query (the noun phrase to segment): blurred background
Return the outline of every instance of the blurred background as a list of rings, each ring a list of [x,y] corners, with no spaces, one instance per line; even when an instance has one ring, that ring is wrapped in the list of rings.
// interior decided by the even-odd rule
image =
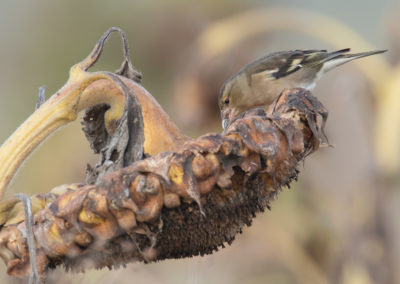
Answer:
[[[294,49],[336,49],[350,47],[356,52],[378,49],[389,49],[388,53],[356,61],[331,71],[319,83],[314,92],[329,110],[327,133],[335,149],[325,148],[307,158],[298,181],[290,190],[285,189],[272,204],[272,211],[258,215],[251,227],[245,229],[232,245],[210,256],[145,264],[139,263],[129,264],[126,268],[112,271],[106,269],[79,274],[66,273],[60,268],[50,273],[48,283],[313,283],[400,283],[400,84],[400,2],[395,0],[322,1],[316,0],[292,1],[288,0],[216,1],[93,1],[2,1],[0,7],[0,144],[34,111],[39,86],[45,85],[47,99],[67,81],[69,68],[88,54],[101,34],[112,26],[121,27],[128,35],[133,63],[144,74],[143,84],[157,99],[184,132],[194,137],[205,133],[221,131],[216,97],[223,82],[247,63],[270,52]],[[8,195],[22,192],[31,194],[48,191],[57,185],[84,181],[86,163],[96,164],[97,157],[91,152],[77,121],[51,137],[28,159],[8,190]],[[120,40],[113,36],[95,69],[113,71],[119,67],[122,57]],[[0,262],[0,283],[25,283],[7,276],[4,264]]]

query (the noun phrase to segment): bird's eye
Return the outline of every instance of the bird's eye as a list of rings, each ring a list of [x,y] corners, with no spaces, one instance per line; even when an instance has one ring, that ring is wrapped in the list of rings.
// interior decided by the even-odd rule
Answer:
[[[229,104],[229,98],[226,98],[224,102],[225,104]]]

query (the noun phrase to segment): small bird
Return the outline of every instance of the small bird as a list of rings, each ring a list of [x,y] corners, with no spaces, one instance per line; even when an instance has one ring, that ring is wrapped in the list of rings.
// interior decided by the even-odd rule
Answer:
[[[285,88],[304,88],[309,90],[313,89],[318,79],[326,72],[338,66],[355,59],[385,52],[387,50],[381,50],[352,54],[348,54],[351,48],[348,48],[328,53],[326,50],[300,50],[276,52],[263,57],[250,63],[244,67],[235,75],[225,82],[220,91],[218,98],[221,115],[223,129],[225,130],[232,119],[244,111],[255,107],[266,106],[270,104]]]

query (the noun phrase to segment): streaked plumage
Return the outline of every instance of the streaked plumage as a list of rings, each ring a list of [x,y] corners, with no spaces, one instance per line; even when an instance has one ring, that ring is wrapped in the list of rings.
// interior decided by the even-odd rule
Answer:
[[[311,90],[315,85],[316,81],[326,72],[338,66],[355,59],[385,52],[387,50],[382,50],[353,54],[347,54],[351,50],[348,48],[328,53],[326,50],[300,50],[276,52],[254,61],[247,65],[225,83],[221,89],[219,96],[219,104],[224,130],[228,122],[242,112],[251,108],[268,105],[286,88],[303,88]]]

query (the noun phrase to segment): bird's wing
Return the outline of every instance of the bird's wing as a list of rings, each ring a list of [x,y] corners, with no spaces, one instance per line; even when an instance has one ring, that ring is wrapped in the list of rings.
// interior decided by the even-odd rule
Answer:
[[[323,63],[348,52],[351,49],[343,49],[335,52],[328,52],[325,50],[299,50],[279,52],[273,53],[257,60],[244,67],[241,71],[246,73],[249,84],[253,79],[273,80],[285,77],[305,67],[315,68],[317,73],[321,68]]]

